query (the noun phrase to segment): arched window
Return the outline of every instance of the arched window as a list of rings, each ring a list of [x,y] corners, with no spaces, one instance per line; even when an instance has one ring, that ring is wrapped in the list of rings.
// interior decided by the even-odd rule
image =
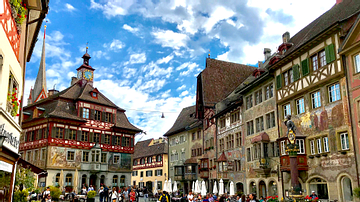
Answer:
[[[162,156],[161,155],[157,155],[157,159],[156,157],[157,162],[163,161],[162,160]]]
[[[115,175],[113,177],[113,187],[116,186],[118,186],[118,177],[119,176]]]
[[[310,182],[310,190],[315,192],[317,195],[319,199],[329,199],[327,183],[326,181],[320,178],[313,178]]]
[[[59,186],[60,177],[60,173],[57,173],[55,180],[55,186]]]
[[[277,183],[274,181],[270,181],[268,187],[269,196],[273,196],[278,195],[277,192]]]
[[[137,160],[134,160],[133,163],[134,166],[136,166],[138,162]]]
[[[142,158],[141,161],[141,165],[145,164],[145,158]]]
[[[342,201],[346,202],[354,200],[353,199],[353,194],[351,181],[348,177],[344,177],[341,179],[341,183],[342,195],[343,199]]]
[[[122,175],[120,179],[120,187],[124,187],[125,185],[125,175]]]
[[[82,185],[86,185],[87,176],[85,174],[83,175],[82,176],[82,180],[81,181]]]
[[[249,186],[249,191],[250,189],[251,193],[255,193],[256,194],[257,193],[256,184],[255,182],[251,182]]]
[[[72,174],[68,174],[66,175],[65,186],[72,186]]]
[[[148,157],[147,159],[147,163],[152,163],[152,157]]]
[[[265,196],[267,196],[266,191],[266,185],[264,181],[260,181],[259,184],[259,196],[267,197]]]

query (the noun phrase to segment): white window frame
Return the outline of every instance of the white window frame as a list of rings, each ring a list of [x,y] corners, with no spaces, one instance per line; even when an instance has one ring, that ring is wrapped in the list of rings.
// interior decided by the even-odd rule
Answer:
[[[289,102],[288,104],[284,105],[283,108],[284,113],[284,117],[285,119],[287,115],[291,115],[291,106]]]
[[[349,142],[348,133],[341,133],[340,135],[341,149],[344,150],[349,150],[350,146],[349,148]],[[345,141],[344,142],[343,144],[343,138],[346,137]],[[344,144],[345,142],[345,146]]]
[[[322,143],[321,138],[317,138],[319,139],[316,139],[317,153],[320,154],[322,153]]]
[[[76,154],[75,150],[68,150],[66,154],[66,160],[69,161],[75,161],[76,159]],[[74,152],[74,159],[73,160],[69,160],[68,157],[68,153],[70,152]]]
[[[327,137],[323,137],[324,152],[329,152],[329,148],[328,137],[326,136]]]
[[[312,109],[318,108],[322,106],[321,99],[321,95],[320,91],[315,91],[317,92],[311,93],[311,99]],[[315,104],[318,103],[319,105],[319,106]]]
[[[284,140],[280,142],[281,144],[281,155],[286,155],[285,142],[285,140]]]
[[[354,61],[355,73],[359,73],[360,71],[360,54],[358,54],[354,56]]]
[[[315,141],[314,140],[310,140],[310,152],[313,156],[315,153]]]
[[[297,139],[296,142],[297,143],[299,147],[299,151],[296,153],[301,154],[305,154],[305,147],[304,140],[302,139]]]
[[[328,89],[329,100],[330,104],[331,102],[335,102],[339,100],[341,100],[341,96],[340,87],[339,83],[335,83],[335,84],[329,86]]]
[[[301,114],[306,112],[305,111],[304,98],[303,97],[296,100],[296,106],[297,114]]]
[[[114,155],[113,160],[113,164],[119,164],[121,159],[120,160],[120,155],[118,154],[114,154],[113,157]],[[119,156],[119,161],[117,162],[115,162],[115,156]]]

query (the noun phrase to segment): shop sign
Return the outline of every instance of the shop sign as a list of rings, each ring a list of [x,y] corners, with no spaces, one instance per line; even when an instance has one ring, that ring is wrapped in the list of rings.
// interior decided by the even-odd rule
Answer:
[[[4,161],[0,161],[0,170],[3,171],[7,172],[12,173],[12,171],[13,165],[5,162]]]
[[[16,150],[18,150],[19,144],[20,142],[17,137],[13,136],[13,133],[11,132],[6,131],[5,128],[5,123],[1,125],[0,126],[0,136],[6,136],[4,143],[7,143],[16,148]]]

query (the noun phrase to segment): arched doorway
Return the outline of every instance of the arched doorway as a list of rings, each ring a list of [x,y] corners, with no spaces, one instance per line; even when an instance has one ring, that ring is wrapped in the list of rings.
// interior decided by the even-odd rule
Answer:
[[[249,187],[249,194],[253,193],[257,194],[256,185],[256,183],[254,182],[250,182]]]
[[[265,197],[263,198],[267,197],[266,190],[266,185],[264,181],[260,181],[259,184],[259,199],[261,197]]]
[[[268,190],[269,196],[274,196],[278,195],[277,190],[277,183],[274,181],[270,181],[268,185]]]
[[[146,185],[147,190],[151,192],[153,189],[152,181],[148,181],[147,180]]]
[[[84,173],[84,175],[82,175],[81,185],[86,185],[86,181],[87,177]]]
[[[326,181],[320,178],[314,178],[309,181],[309,187],[311,191],[315,191],[319,199],[323,199],[328,200],[329,198],[327,183]]]
[[[347,177],[343,177],[341,180],[341,184],[342,198],[343,200],[341,201],[348,202],[353,201],[353,194],[351,180]]]
[[[105,183],[105,176],[103,175],[101,175],[100,181],[100,185],[104,185]]]
[[[96,188],[96,184],[97,176],[93,174],[90,176],[89,183],[89,187],[91,184],[94,188],[94,190],[98,190]]]
[[[243,194],[244,192],[244,190],[243,183],[239,182],[237,183],[236,184],[236,189],[237,193],[239,193]]]

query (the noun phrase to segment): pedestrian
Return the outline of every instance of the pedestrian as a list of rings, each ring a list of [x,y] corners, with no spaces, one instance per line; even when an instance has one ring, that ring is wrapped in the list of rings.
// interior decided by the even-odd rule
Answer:
[[[221,196],[219,200],[219,202],[225,202],[226,199],[224,194],[222,195]]]
[[[135,202],[136,200],[136,194],[134,190],[135,189],[131,189],[129,197],[130,197],[130,202]]]
[[[83,195],[87,195],[87,190],[85,186],[84,184],[81,190],[81,194]]]
[[[51,201],[51,194],[50,189],[48,186],[45,191],[43,193],[43,200],[42,198],[43,202],[45,202]]]
[[[256,199],[256,195],[254,194],[250,194],[249,196],[250,202],[260,202]]]
[[[147,202],[148,198],[149,194],[148,196],[148,191],[146,187],[143,189],[144,199],[144,201]]]
[[[316,200],[314,199],[318,197],[315,192],[316,191],[312,191],[312,192],[311,196],[312,200]]]
[[[112,202],[116,202],[116,200],[118,197],[116,190],[116,187],[113,187],[111,195],[111,200]]]
[[[159,197],[159,201],[162,202],[170,202],[169,198],[166,192],[167,191],[163,191],[162,195]]]
[[[104,202],[108,202],[109,200],[109,189],[104,183],[103,187],[104,185],[104,192],[103,196]]]
[[[101,186],[98,191],[99,196],[100,198],[100,202],[103,202],[104,194],[104,188],[105,187]]]
[[[190,202],[194,201],[194,197],[192,193],[192,191],[190,191],[187,197],[188,201]]]
[[[124,202],[124,194],[122,189],[120,189],[119,192],[118,196],[119,202]]]
[[[88,189],[88,193],[90,191],[94,191],[94,189],[92,185],[90,185]]]
[[[246,202],[246,198],[244,194],[242,194],[240,201],[241,202]]]
[[[129,200],[128,188],[125,188],[123,192],[124,197],[125,201],[126,202],[130,201]]]

